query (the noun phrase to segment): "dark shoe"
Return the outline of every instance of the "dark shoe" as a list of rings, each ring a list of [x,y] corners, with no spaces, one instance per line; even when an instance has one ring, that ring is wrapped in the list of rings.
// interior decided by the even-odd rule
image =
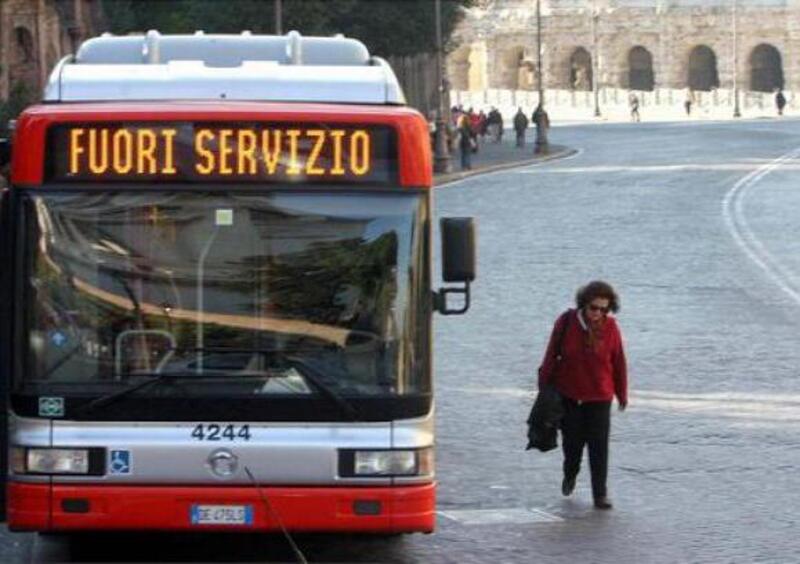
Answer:
[[[613,508],[613,504],[605,497],[599,497],[594,499],[594,504],[595,508],[603,510],[609,510]]]
[[[575,488],[576,482],[576,477],[564,477],[562,484],[562,488],[561,488],[563,496],[568,496],[572,494]]]

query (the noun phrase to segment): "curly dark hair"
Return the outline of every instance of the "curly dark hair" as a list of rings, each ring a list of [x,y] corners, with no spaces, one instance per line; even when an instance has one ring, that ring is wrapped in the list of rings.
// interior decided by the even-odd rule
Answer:
[[[609,307],[610,311],[615,313],[619,311],[620,307],[619,297],[611,285],[603,281],[595,280],[578,289],[576,296],[576,306],[581,309],[587,306],[590,302],[596,298],[604,298],[609,300]]]

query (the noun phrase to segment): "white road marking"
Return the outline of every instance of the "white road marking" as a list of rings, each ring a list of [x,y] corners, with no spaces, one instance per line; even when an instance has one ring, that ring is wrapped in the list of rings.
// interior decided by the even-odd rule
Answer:
[[[753,117],[744,119],[738,118],[736,122],[737,126],[737,130],[742,129],[748,131],[757,131],[759,130],[775,134],[776,130],[774,128],[760,128],[760,126],[770,123],[778,124],[782,122],[785,123],[796,122],[798,118],[792,117],[779,118],[771,117]],[[729,119],[715,119],[696,121],[690,119],[687,121],[679,121],[661,122],[665,128],[691,127],[729,125],[732,121]]]
[[[800,408],[800,394],[782,393],[766,393],[754,391],[742,392],[715,392],[701,393],[675,392],[652,390],[639,390],[633,396],[637,398],[709,402],[735,402],[748,403],[795,404]]]
[[[563,522],[562,518],[535,508],[503,508],[499,509],[482,509],[437,511],[440,515],[464,525],[522,524],[554,523]]]
[[[722,163],[708,164],[690,163],[688,164],[658,165],[645,165],[635,166],[631,165],[609,166],[605,165],[578,167],[567,167],[542,170],[534,170],[522,169],[512,171],[517,174],[562,174],[595,173],[644,172],[656,172],[695,171],[699,172],[716,171],[751,171],[760,169],[763,165],[762,163]],[[786,165],[785,168],[791,170],[800,170],[800,165]]]
[[[722,213],[726,224],[736,243],[743,251],[765,274],[773,282],[800,306],[800,293],[795,282],[793,273],[769,253],[750,228],[746,220],[743,209],[743,202],[748,190],[772,171],[782,166],[787,162],[800,156],[800,146],[777,158],[747,175],[736,182],[723,199],[722,206]]]
[[[736,420],[742,423],[770,423],[781,426],[800,424],[800,396],[790,394],[786,395],[755,393],[756,394],[742,393],[682,394],[666,392],[649,392],[643,391],[632,396],[631,404],[637,408],[651,409],[666,412],[694,414]]]
[[[439,385],[436,389],[442,390],[449,394],[456,393],[462,393],[482,395],[507,396],[512,397],[533,397],[535,390],[533,387],[526,389],[514,387],[499,387],[495,386],[489,387],[469,387],[462,386],[456,387]]]
[[[631,398],[637,402],[641,400],[658,400],[683,402],[703,402],[715,404],[730,404],[741,403],[757,405],[762,404],[759,409],[763,409],[765,405],[792,405],[798,409],[798,414],[800,418],[800,394],[784,393],[774,393],[753,391],[743,392],[715,392],[701,393],[677,392],[654,390],[638,390],[631,393]],[[459,387],[447,386],[439,386],[437,389],[449,395],[458,393],[480,395],[489,395],[513,398],[523,397],[533,399],[535,392],[534,388],[512,387],[497,387],[463,386]]]
[[[654,410],[663,412],[696,414],[736,420],[740,423],[759,422],[786,425],[800,423],[800,394],[754,392],[678,393],[674,392],[641,390],[630,393],[630,403],[633,410]],[[439,390],[451,395],[458,393],[485,396],[489,395],[507,398],[525,398],[533,402],[534,392],[530,389],[511,387],[498,388],[468,387],[440,387]]]

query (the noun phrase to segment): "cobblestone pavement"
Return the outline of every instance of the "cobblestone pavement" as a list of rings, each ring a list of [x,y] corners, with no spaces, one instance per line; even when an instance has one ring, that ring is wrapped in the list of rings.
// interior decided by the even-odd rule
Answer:
[[[800,350],[797,346],[800,318],[800,196],[795,179],[800,160],[774,160],[800,147],[799,121],[741,123],[597,125],[559,128],[560,141],[581,151],[571,158],[474,177],[436,190],[439,215],[475,215],[479,223],[479,279],[474,288],[472,311],[464,317],[436,318],[436,343],[439,505],[441,512],[437,533],[388,539],[341,536],[303,536],[296,539],[310,562],[489,563],[798,562],[800,490],[796,471],[800,464]],[[581,473],[576,493],[567,500],[560,495],[560,454],[524,452],[524,421],[531,402],[534,373],[554,318],[571,303],[575,287],[597,276],[615,283],[623,299],[619,319],[626,340],[633,392],[628,412],[613,415],[609,487],[616,507],[608,513],[592,510],[587,473]],[[87,539],[75,558],[96,561],[294,561],[282,538],[138,536]],[[0,540],[0,561],[23,561],[46,550],[48,544],[5,533]]]

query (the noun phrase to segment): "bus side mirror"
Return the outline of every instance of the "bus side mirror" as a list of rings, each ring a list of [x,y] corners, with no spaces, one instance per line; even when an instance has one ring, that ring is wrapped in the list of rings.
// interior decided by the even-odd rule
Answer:
[[[443,278],[445,282],[458,282],[463,283],[463,287],[444,287],[434,294],[434,305],[436,310],[444,315],[463,314],[470,308],[470,283],[476,278],[476,240],[474,218],[467,218],[442,218],[440,226],[442,246]],[[449,308],[447,304],[447,294],[463,294],[465,303],[459,308]]]

